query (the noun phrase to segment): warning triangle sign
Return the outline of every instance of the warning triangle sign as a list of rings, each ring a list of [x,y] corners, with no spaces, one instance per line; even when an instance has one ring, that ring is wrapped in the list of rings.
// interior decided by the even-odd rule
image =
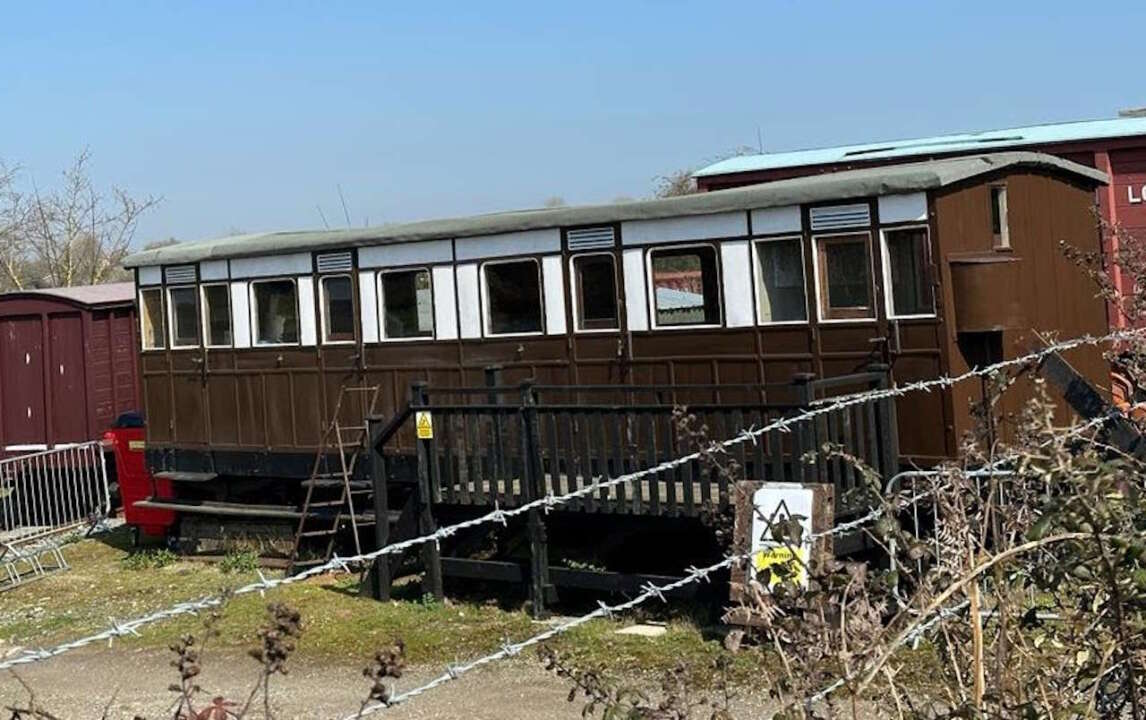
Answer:
[[[417,438],[423,440],[433,439],[433,425],[431,412],[427,411],[417,411],[415,419]]]

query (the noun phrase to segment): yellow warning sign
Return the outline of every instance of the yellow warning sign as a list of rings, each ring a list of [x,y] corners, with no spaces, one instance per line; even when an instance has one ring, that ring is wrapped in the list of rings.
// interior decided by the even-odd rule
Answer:
[[[416,424],[417,438],[421,440],[426,440],[433,439],[433,425],[431,411],[416,411]]]
[[[757,574],[767,568],[772,568],[780,566],[787,566],[783,573],[770,572],[769,587],[777,584],[791,577],[798,584],[802,585],[807,581],[805,576],[807,558],[804,548],[793,548],[786,546],[780,545],[767,547],[756,552],[753,556],[753,566]]]

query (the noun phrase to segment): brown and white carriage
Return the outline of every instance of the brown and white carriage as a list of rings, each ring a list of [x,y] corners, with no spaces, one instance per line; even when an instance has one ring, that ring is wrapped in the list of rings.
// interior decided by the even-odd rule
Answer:
[[[823,383],[810,392],[831,392],[829,379],[845,375],[864,383],[873,369],[898,383],[949,374],[1028,350],[1038,330],[1066,337],[1105,331],[1105,307],[1086,277],[1061,254],[1060,242],[1098,251],[1093,195],[1104,174],[1045,154],[1002,153],[834,173],[668,199],[514,212],[359,229],[270,233],[175,245],[131,256],[139,294],[142,375],[149,465],[186,481],[175,486],[214,502],[297,504],[300,483],[314,474],[314,461],[345,385],[379,389],[373,414],[379,422],[407,411],[410,401],[435,406],[436,445],[428,458],[434,507],[513,502],[522,467],[503,466],[510,488],[474,490],[495,468],[472,460],[477,435],[462,407],[520,403],[492,392],[473,399],[488,375],[503,389],[531,378],[534,406],[558,408],[538,423],[539,470],[552,492],[589,475],[635,469],[682,449],[665,431],[666,417],[632,424],[633,412],[681,403],[712,412],[709,434],[728,433],[801,401],[799,383]],[[861,412],[827,426],[833,438],[871,446],[886,467],[904,460],[924,464],[955,456],[980,387],[963,386],[897,400],[898,426],[884,426],[877,450]],[[641,514],[664,513],[672,494],[673,514],[687,514],[680,494],[659,484],[643,486],[641,499],[604,497],[614,513]],[[747,470],[761,479],[786,479],[793,471],[791,443],[777,442],[746,450]],[[1097,382],[1108,374],[1099,349],[1084,349],[1069,356],[1077,371]],[[687,481],[691,505],[726,502],[728,492]],[[338,408],[347,425],[363,424],[368,393],[359,393]],[[396,457],[413,448],[399,433],[388,439]],[[579,445],[600,425],[607,429],[600,444]],[[1008,411],[1024,398],[1022,390],[1008,396]],[[412,398],[413,381],[428,384]]]

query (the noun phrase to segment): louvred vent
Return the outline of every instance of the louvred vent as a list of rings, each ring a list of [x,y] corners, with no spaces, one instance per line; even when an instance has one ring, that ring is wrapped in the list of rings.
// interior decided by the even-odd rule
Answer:
[[[857,204],[811,208],[810,213],[810,224],[813,231],[849,228],[866,226],[870,226],[870,206],[866,204]]]
[[[316,263],[317,267],[319,273],[346,272],[352,269],[353,265],[351,252],[347,251],[346,252],[330,253],[318,255]]]
[[[606,248],[614,247],[615,241],[614,228],[610,226],[603,227],[581,228],[567,231],[567,242],[569,250],[574,251],[589,249]]]
[[[194,265],[187,265],[183,266],[173,266],[165,269],[165,279],[168,284],[177,284],[194,283],[196,279],[196,273]]]

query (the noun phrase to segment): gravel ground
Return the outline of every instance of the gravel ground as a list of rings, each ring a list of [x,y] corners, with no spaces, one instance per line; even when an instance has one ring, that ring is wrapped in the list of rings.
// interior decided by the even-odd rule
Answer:
[[[171,654],[148,650],[114,650],[81,651],[22,668],[19,676],[36,691],[38,704],[61,720],[98,717],[114,693],[108,719],[143,717],[162,720],[171,716],[173,696],[167,688],[176,676],[169,665]],[[519,659],[476,671],[420,697],[375,716],[400,719],[455,718],[501,720],[520,718],[579,719],[582,706],[580,702],[567,703],[568,685],[543,671],[537,663]],[[272,694],[276,717],[280,720],[291,718],[340,718],[357,712],[368,686],[359,666],[309,661],[294,665],[288,678],[274,677]],[[205,700],[217,694],[244,700],[260,669],[252,659],[233,655],[208,655],[201,680]],[[14,677],[0,674],[0,702],[5,707],[15,704],[26,706],[27,693]],[[766,718],[766,703],[757,697],[738,700],[733,710],[737,717]],[[412,687],[443,671],[440,667],[413,668],[399,682],[399,689]]]

